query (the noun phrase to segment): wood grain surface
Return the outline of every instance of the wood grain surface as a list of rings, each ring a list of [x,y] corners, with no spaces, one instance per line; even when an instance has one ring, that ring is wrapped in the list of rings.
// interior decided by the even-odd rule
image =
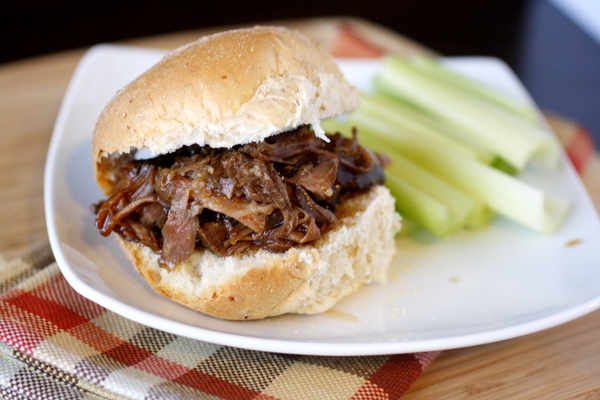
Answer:
[[[597,311],[564,325],[520,338],[482,346],[445,351],[423,374],[403,398],[410,399],[463,399],[467,398],[488,399],[522,399],[537,398],[560,399],[600,399],[600,312]],[[47,240],[43,201],[43,179],[46,154],[54,123],[66,88],[78,62],[86,49],[81,49],[0,65],[0,222],[0,252],[4,258],[11,259]],[[350,20],[356,27],[391,51],[404,54],[429,50],[403,37],[363,20]],[[172,34],[129,41],[125,44],[171,49],[193,40],[209,31],[204,30]],[[326,41],[332,28],[341,19],[320,19],[316,20],[285,21],[281,23],[299,29],[316,40]],[[553,120],[553,126],[566,129],[562,120]]]

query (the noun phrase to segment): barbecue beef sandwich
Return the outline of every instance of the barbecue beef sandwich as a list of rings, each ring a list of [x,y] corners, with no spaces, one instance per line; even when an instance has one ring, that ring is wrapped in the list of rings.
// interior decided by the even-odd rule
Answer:
[[[257,27],[217,33],[175,50],[115,95],[100,115],[93,137],[93,159],[96,180],[107,198],[94,205],[97,227],[105,237],[112,233],[139,272],[155,291],[194,310],[219,318],[237,320],[259,319],[286,313],[320,313],[367,282],[384,282],[395,249],[394,237],[401,224],[390,193],[383,186],[382,158],[358,144],[357,138],[325,133],[318,124],[321,120],[351,111],[359,102],[359,93],[347,82],[331,56],[300,34],[280,27]],[[141,149],[150,156],[140,157]]]

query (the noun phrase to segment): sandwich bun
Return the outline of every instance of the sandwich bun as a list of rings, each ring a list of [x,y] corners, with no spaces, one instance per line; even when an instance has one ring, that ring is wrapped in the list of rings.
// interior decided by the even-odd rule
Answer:
[[[172,52],[117,94],[102,112],[96,124],[92,150],[96,177],[106,195],[110,192],[119,158],[132,156],[132,150],[146,149],[156,154],[165,154],[186,145],[195,144],[229,148],[235,145],[261,141],[270,136],[307,124],[313,124],[318,135],[323,135],[318,126],[321,120],[346,113],[357,107],[361,98],[356,89],[346,80],[332,57],[303,35],[283,27],[255,27],[223,32],[201,38]]]
[[[92,153],[96,181],[106,196],[114,193],[122,164],[134,159],[137,151],[146,149],[156,154],[165,154],[189,145],[209,146],[213,148],[230,148],[236,145],[263,141],[268,137],[306,125],[312,125],[316,135],[327,140],[319,125],[321,120],[349,112],[358,106],[360,95],[344,77],[332,57],[308,39],[296,32],[281,27],[256,27],[225,32],[205,37],[172,52],[141,76],[117,93],[100,115],[94,133]],[[169,269],[159,265],[160,256],[149,247],[116,234],[117,242],[142,276],[155,291],[185,306],[214,317],[235,320],[259,319],[289,313],[317,313],[325,311],[364,284],[385,281],[395,249],[395,234],[400,230],[400,218],[394,209],[394,199],[385,187],[374,184],[370,189],[343,199],[334,211],[336,221],[314,242],[293,247],[280,254],[261,249],[223,257],[206,249],[195,249],[189,259]]]

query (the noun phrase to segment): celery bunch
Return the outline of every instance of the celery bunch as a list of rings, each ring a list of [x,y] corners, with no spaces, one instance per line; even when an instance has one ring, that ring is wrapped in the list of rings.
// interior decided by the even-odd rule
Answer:
[[[518,173],[534,159],[540,159],[548,166],[557,165],[559,157],[559,145],[537,122],[536,110],[528,104],[512,98],[482,84],[445,68],[436,60],[422,56],[406,59],[396,56],[388,56],[374,80],[374,94],[363,94],[360,107],[344,120],[331,119],[322,123],[323,129],[350,134],[353,127],[358,129],[361,143],[376,152],[384,153],[392,162],[386,171],[386,184],[395,197],[398,211],[405,217],[424,227],[439,237],[445,237],[461,229],[487,226],[495,215],[502,215],[539,233],[551,233],[557,230],[568,213],[569,203],[553,197],[518,179]]]

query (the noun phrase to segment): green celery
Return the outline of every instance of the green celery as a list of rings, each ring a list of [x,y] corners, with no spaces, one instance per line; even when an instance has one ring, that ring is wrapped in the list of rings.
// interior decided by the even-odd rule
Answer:
[[[456,152],[433,143],[426,143],[422,141],[402,138],[387,142],[388,150],[387,154],[399,153],[476,199],[482,199],[487,207],[495,212],[537,232],[544,233],[551,233],[557,230],[562,223],[569,211],[569,203],[563,200],[549,196],[545,192],[499,170],[471,158],[465,157]],[[369,133],[362,141],[383,132],[388,132],[374,142],[383,137],[389,137],[389,132],[394,131],[394,127],[387,123],[368,116],[361,116],[355,120],[354,115],[350,119],[350,123],[357,125],[360,131],[365,131]],[[486,213],[486,207],[481,207],[478,212]],[[477,221],[481,216],[473,217]]]
[[[404,132],[421,136],[423,140],[433,141],[443,146],[452,148],[468,157],[475,157],[486,163],[490,162],[496,158],[496,155],[491,151],[480,146],[476,146],[472,142],[468,144],[464,138],[459,137],[437,121],[436,118],[386,96],[375,94],[369,95],[363,94],[361,98],[361,104],[356,112],[364,112],[396,126],[404,131]]]
[[[405,214],[403,213],[401,223],[401,229],[397,236],[409,237],[413,236],[423,229],[423,226],[419,223]]]
[[[442,150],[436,151],[426,150],[425,152],[414,149],[413,155],[431,171],[446,179],[467,192],[478,195],[485,199],[489,207],[497,213],[515,221],[537,232],[544,233],[554,233],[564,220],[569,210],[569,204],[564,200],[547,195],[545,192],[522,181],[486,165],[461,157],[457,157],[453,154]]]
[[[489,226],[497,215],[487,204],[483,204],[477,212],[472,213],[471,217],[468,220],[465,228],[470,229],[481,229]]]
[[[417,217],[412,214],[408,215],[438,236],[443,237],[463,228],[478,228],[488,225],[493,215],[479,195],[475,195],[465,192],[438,175],[431,172],[410,157],[402,149],[412,147],[406,143],[420,144],[426,148],[431,146],[436,147],[441,146],[407,136],[403,139],[391,141],[385,136],[381,136],[377,125],[373,126],[363,119],[359,122],[352,117],[349,122],[358,128],[359,138],[362,144],[377,152],[383,153],[390,158],[391,163],[386,169],[386,178],[390,189],[396,178],[400,179],[434,199],[446,205],[448,209],[447,221],[434,219],[440,216],[430,215]],[[404,211],[402,203],[412,201],[409,199],[400,199],[398,203],[399,211]],[[448,150],[462,157],[462,154]]]
[[[323,130],[329,133],[334,133],[338,132],[348,137],[352,137],[352,125],[337,118],[333,117],[334,118],[329,118],[321,121],[320,125]]]
[[[501,158],[497,157],[499,158],[494,159],[489,165],[503,172],[512,176],[517,176],[518,172],[513,166]]]
[[[471,78],[451,70],[443,66],[438,60],[426,55],[415,55],[409,59],[409,62],[420,70],[428,74],[431,79],[438,79],[456,87],[458,89],[467,91],[483,100],[488,101],[506,109],[507,110],[518,115],[532,123],[538,123],[538,114],[535,108],[531,105],[497,90],[482,82],[477,81]]]
[[[424,204],[421,198],[407,198],[399,202],[398,208],[408,216],[418,221],[424,221],[422,225],[438,236],[442,237],[447,236],[465,227],[477,205],[474,200],[459,190],[415,163],[398,154],[392,154],[391,159],[391,164],[386,171],[386,176],[389,181],[389,187],[393,187],[398,184],[400,180],[423,193],[438,202],[444,205],[447,211],[444,219],[440,222],[439,215],[431,215],[429,208],[425,208],[425,214],[420,215],[421,219],[406,210],[408,204],[412,201],[411,206],[414,208],[418,206],[422,208]]]
[[[402,217],[407,217],[416,222],[421,226],[427,229],[439,237],[444,237],[450,235],[459,228],[458,224],[451,221],[451,217],[448,206],[393,174],[386,173],[386,186],[389,188],[392,195],[396,200],[396,208]]]
[[[346,124],[358,128],[360,142],[375,151],[383,153],[391,159],[392,163],[387,169],[387,175],[394,175],[409,179],[411,183],[417,185],[421,183],[425,185],[422,189],[438,199],[445,199],[449,202],[457,201],[458,206],[464,206],[465,199],[460,199],[460,195],[464,196],[465,192],[438,175],[434,174],[433,178],[427,178],[413,167],[406,165],[406,161],[413,159],[410,149],[417,147],[436,149],[441,148],[459,157],[467,158],[475,162],[480,162],[473,158],[466,157],[461,153],[451,148],[444,147],[437,143],[424,140],[417,135],[411,135],[387,122],[370,115],[357,111],[350,115]],[[468,193],[473,206],[468,215],[464,215],[465,219],[460,222],[461,228],[473,227],[478,228],[489,224],[493,216],[482,197],[473,193]],[[409,176],[404,176],[407,172],[401,168],[407,168]]]
[[[520,170],[537,154],[548,164],[556,164],[558,157],[558,146],[543,129],[504,110],[481,101],[474,101],[472,97],[457,89],[440,81],[434,81],[400,57],[388,56],[385,60],[383,66],[374,83],[377,90],[416,104],[443,119],[446,123],[464,130],[464,134],[470,134],[477,143],[487,143],[489,149],[496,151],[502,158]]]
[[[385,154],[391,162],[385,171],[386,179],[385,184],[396,199],[396,208],[401,215],[414,221],[439,237],[447,237],[458,230],[471,225],[474,220],[483,218],[472,215],[481,209],[482,204],[428,171],[392,148],[386,139],[376,134],[367,126],[358,124],[358,138],[361,144],[375,152]],[[350,135],[354,125],[352,117],[345,121],[341,121],[337,119],[329,119],[322,122],[320,127],[329,132],[339,132],[346,135]],[[407,140],[423,141],[420,137],[409,139],[411,135],[407,135]]]

